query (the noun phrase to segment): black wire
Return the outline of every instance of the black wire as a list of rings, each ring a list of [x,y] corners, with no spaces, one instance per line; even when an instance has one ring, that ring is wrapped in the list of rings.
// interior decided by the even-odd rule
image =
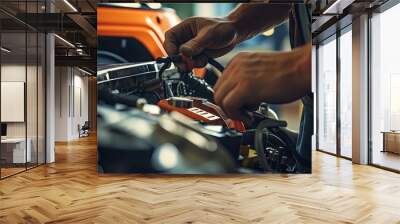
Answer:
[[[210,64],[222,73],[224,70],[224,69],[223,65],[219,63],[219,62],[214,59],[210,57],[208,57],[208,63]]]
[[[156,60],[157,63],[164,63],[164,67],[163,65],[160,70],[160,74],[166,70],[164,69],[166,69],[171,66],[171,63],[182,62],[183,62],[182,56],[180,55],[171,55],[171,56],[159,58],[157,59]],[[208,63],[210,64],[222,73],[224,70],[224,66],[217,61],[211,57],[209,57],[207,56]]]

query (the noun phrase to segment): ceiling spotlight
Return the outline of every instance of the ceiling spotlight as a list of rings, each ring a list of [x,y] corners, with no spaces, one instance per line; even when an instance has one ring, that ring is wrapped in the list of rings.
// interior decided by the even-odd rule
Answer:
[[[3,51],[7,53],[10,53],[12,51],[4,47],[1,47],[1,49],[0,47],[1,51]]]
[[[63,42],[69,46],[73,48],[75,48],[75,44],[74,46],[73,44],[62,37],[56,34],[53,35]]]

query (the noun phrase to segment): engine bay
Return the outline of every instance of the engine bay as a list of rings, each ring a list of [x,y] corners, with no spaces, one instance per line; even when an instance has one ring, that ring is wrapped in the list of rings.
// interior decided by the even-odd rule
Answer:
[[[97,76],[98,98],[98,164],[99,172],[110,173],[172,173],[180,174],[259,173],[309,173],[311,169],[311,161],[302,157],[297,151],[296,146],[298,134],[288,129],[286,121],[279,120],[278,116],[267,104],[263,103],[249,112],[251,119],[244,121],[233,120],[226,116],[223,110],[213,102],[213,94],[212,83],[208,83],[205,78],[199,78],[191,72],[180,72],[171,62],[164,59],[143,63],[116,64],[99,67]],[[213,63],[213,67],[219,67]]]

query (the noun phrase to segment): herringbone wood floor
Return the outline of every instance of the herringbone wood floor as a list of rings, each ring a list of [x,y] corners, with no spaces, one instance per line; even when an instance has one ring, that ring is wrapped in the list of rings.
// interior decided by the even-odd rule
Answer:
[[[400,175],[375,168],[366,166],[353,165],[348,161],[317,152],[313,154],[314,166],[313,175],[289,175],[197,176],[161,176],[109,175],[99,176],[96,171],[96,140],[92,137],[80,141],[57,145],[57,163],[40,167],[7,179],[0,181],[0,223],[158,223],[314,223],[400,223]]]

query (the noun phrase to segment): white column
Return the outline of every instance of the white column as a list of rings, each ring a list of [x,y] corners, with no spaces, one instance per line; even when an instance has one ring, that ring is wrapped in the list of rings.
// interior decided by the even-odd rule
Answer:
[[[46,39],[47,50],[46,55],[47,66],[46,69],[46,98],[47,102],[46,115],[47,115],[46,120],[46,141],[47,145],[46,152],[46,163],[50,163],[55,161],[55,150],[54,146],[55,126],[55,51],[54,34],[47,34]]]
[[[353,31],[352,39],[353,53],[352,59],[353,63],[353,67],[352,92],[353,96],[352,107],[352,159],[354,163],[363,164],[368,164],[368,15],[361,15],[361,16],[353,19],[352,29]]]
[[[55,43],[54,34],[50,33],[46,35],[46,163],[51,163],[55,161],[55,147],[54,143],[55,127]],[[46,8],[47,6],[47,12],[54,12],[54,7],[51,1],[47,1]]]

